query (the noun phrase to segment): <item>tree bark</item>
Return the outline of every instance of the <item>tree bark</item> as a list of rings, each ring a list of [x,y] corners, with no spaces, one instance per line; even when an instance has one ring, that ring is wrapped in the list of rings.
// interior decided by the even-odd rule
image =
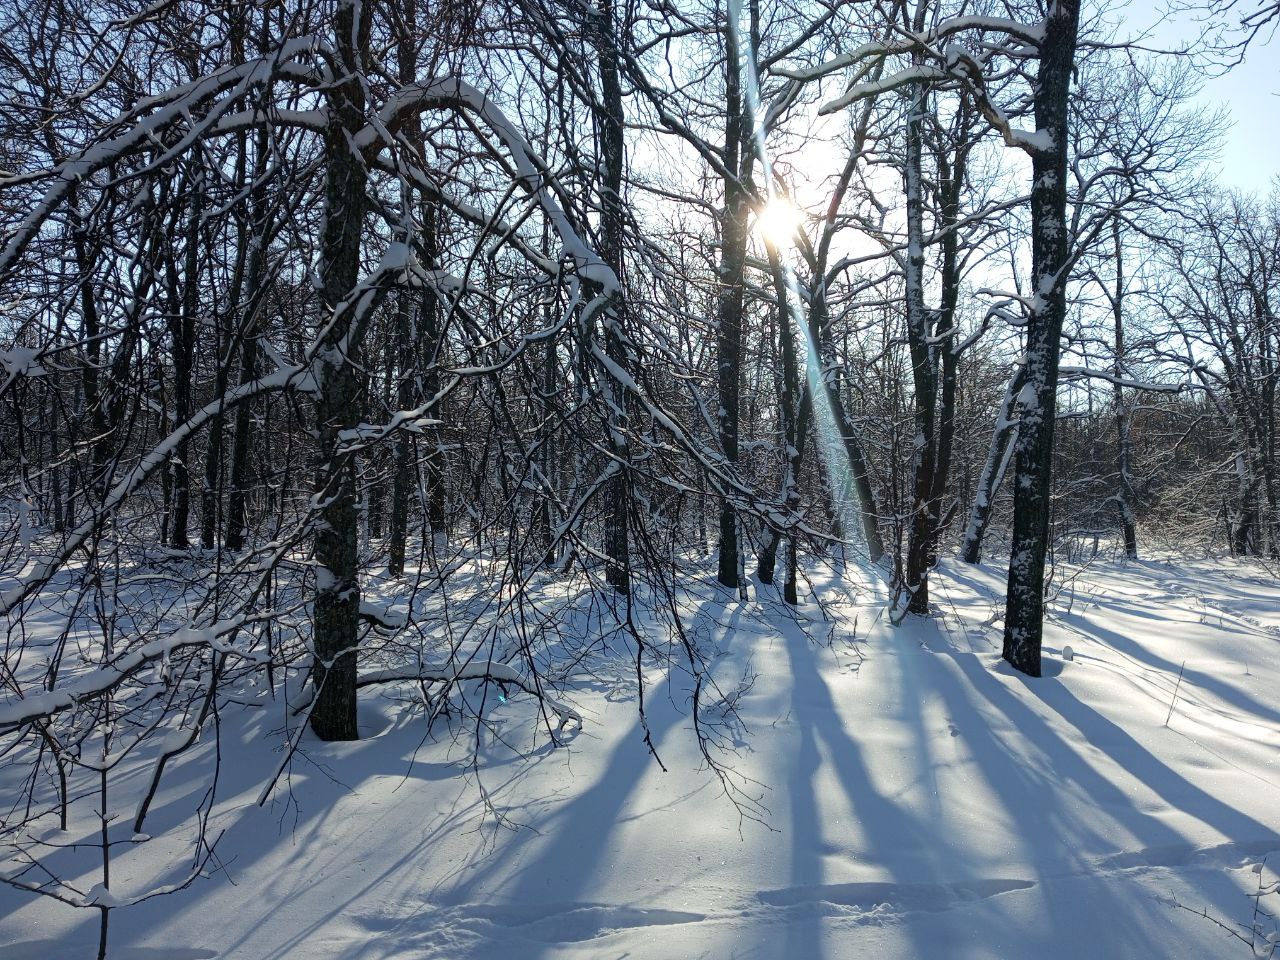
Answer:
[[[181,298],[177,305],[176,315],[170,317],[170,325],[174,362],[174,416],[176,424],[185,422],[192,414],[192,383],[194,376],[195,330],[195,314],[199,306],[199,241],[203,202],[202,186],[198,170],[192,177],[192,195],[185,250]],[[172,470],[173,509],[170,542],[175,549],[186,549],[189,545],[190,494],[190,442],[185,436],[177,445]]]
[[[1111,298],[1114,324],[1113,407],[1117,438],[1118,487],[1116,495],[1125,554],[1128,559],[1137,559],[1138,554],[1134,511],[1135,493],[1132,485],[1131,466],[1132,457],[1131,448],[1130,420],[1121,382],[1125,375],[1125,341],[1123,321],[1123,302],[1124,290],[1123,253],[1119,221],[1113,220],[1112,229],[1116,276],[1113,294]]]
[[[396,437],[394,452],[394,469],[387,541],[388,551],[388,574],[399,577],[404,572],[408,519],[408,503],[412,481],[411,459],[413,452],[412,437],[405,431],[400,431]],[[396,392],[397,407],[402,410],[411,408],[414,403],[415,368],[411,360],[413,309],[404,291],[397,297],[395,338],[398,361]]]
[[[1018,397],[1025,383],[1026,367],[1020,363],[1006,390],[996,421],[988,454],[975,493],[970,515],[963,538],[961,555],[964,562],[976,565],[980,560],[982,546],[995,497],[1002,483],[1012,455],[1018,427],[1017,405]]]
[[[944,512],[944,501],[949,491],[954,442],[958,380],[959,351],[955,321],[961,280],[958,230],[960,200],[967,174],[967,161],[970,143],[964,139],[957,144],[954,157],[948,158],[944,144],[938,149],[938,184],[940,203],[938,229],[941,235],[941,288],[937,321],[933,332],[940,361],[936,455],[931,486],[931,514],[936,518],[929,547],[928,565],[931,569],[936,563],[941,539],[956,505],[955,500]],[[970,100],[961,99],[955,128],[964,135],[971,121]]]
[[[602,164],[599,255],[618,279],[619,291],[604,311],[604,346],[609,360],[623,369],[630,365],[622,325],[625,314],[625,297],[621,292],[623,280],[623,229],[625,216],[622,193],[625,158],[625,116],[620,79],[613,0],[603,0],[596,15],[596,28],[592,33],[599,60],[601,102],[596,112]],[[604,543],[606,558],[606,581],[617,592],[626,594],[630,588],[629,530],[628,515],[630,500],[630,445],[627,438],[627,399],[616,379],[606,371],[603,378],[610,445],[614,463],[605,487]]]
[[[729,175],[723,179],[724,207],[722,212],[716,338],[717,378],[719,406],[717,423],[721,449],[729,465],[735,470],[739,460],[741,358],[743,337],[744,275],[749,213],[749,190],[746,182],[753,153],[747,139],[741,83],[739,28],[733,13],[727,13],[725,26],[726,66],[726,120],[723,164]],[[720,505],[717,579],[723,586],[739,587],[740,549],[737,512],[730,496],[724,495]]]
[[[801,497],[799,479],[812,420],[813,398],[809,382],[801,379],[795,343],[794,314],[789,290],[778,252],[771,244],[767,246],[777,305],[779,349],[783,367],[782,393],[779,404],[782,434],[785,446],[782,491],[782,505],[788,520],[792,525],[787,534],[787,565],[784,586],[784,601],[794,606],[798,601],[798,546],[795,525]],[[758,559],[757,578],[764,584],[773,584],[778,549],[782,539],[782,531],[771,525],[767,542]]]
[[[317,358],[316,428],[318,437],[315,489],[319,507],[315,530],[316,593],[314,602],[315,698],[310,717],[312,729],[323,740],[350,740],[358,738],[356,707],[356,649],[360,596],[357,565],[358,527],[355,458],[340,451],[340,431],[356,426],[360,409],[359,384],[356,368],[358,346],[348,319],[330,324]],[[355,24],[356,3],[346,0],[335,14],[335,38],[343,79],[328,90],[330,120],[325,139],[327,165],[320,275],[327,322],[356,286],[366,199],[365,165],[348,140],[360,127],[364,105],[359,63],[367,37],[367,21]]]
[[[1079,0],[1054,0],[1045,16],[1034,102],[1037,130],[1049,136],[1051,145],[1033,150],[1031,204],[1033,306],[1027,324],[1027,377],[1015,450],[1014,513],[1002,656],[1016,669],[1031,676],[1040,676],[1043,620],[1044,563],[1048,545],[1052,458],[1061,334],[1066,310],[1065,290],[1072,243],[1066,216],[1069,128],[1068,102],[1079,21]]]
[[[905,290],[906,320],[914,389],[913,479],[908,542],[903,585],[908,594],[907,612],[920,615],[928,612],[928,569],[936,520],[933,490],[937,440],[935,433],[935,412],[937,392],[936,351],[930,340],[930,318],[924,302],[923,270],[924,262],[922,163],[922,140],[921,127],[926,106],[927,89],[923,83],[913,83],[908,88],[904,168],[907,238]]]

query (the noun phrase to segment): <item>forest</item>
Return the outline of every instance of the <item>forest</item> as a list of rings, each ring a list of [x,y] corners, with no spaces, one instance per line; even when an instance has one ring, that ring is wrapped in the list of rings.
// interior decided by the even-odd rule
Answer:
[[[1276,0],[305,0],[0,0],[0,958],[469,960],[618,958],[1275,957],[1280,936],[1280,162],[1239,153],[1231,125],[1274,131],[1280,113],[1240,115],[1205,91],[1256,63],[1279,94]],[[1231,185],[1223,167],[1250,168],[1258,190]]]

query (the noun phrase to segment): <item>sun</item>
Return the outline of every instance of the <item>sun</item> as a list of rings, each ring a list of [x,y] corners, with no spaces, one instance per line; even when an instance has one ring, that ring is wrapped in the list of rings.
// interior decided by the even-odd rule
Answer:
[[[790,247],[796,243],[796,235],[804,220],[804,213],[789,197],[774,195],[757,212],[756,229],[766,242],[778,249]]]

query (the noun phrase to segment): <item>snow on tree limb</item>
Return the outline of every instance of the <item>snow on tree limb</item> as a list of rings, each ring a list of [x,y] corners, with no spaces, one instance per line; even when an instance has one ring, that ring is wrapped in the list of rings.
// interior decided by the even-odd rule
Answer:
[[[583,722],[581,714],[571,707],[550,697],[543,686],[505,662],[474,659],[462,664],[424,665],[368,671],[359,675],[357,686],[361,687],[381,684],[419,681],[453,683],[464,680],[487,680],[518,687],[546,704],[558,716],[560,729],[572,722],[581,726]]]
[[[244,613],[203,627],[186,626],[169,635],[145,643],[113,660],[106,666],[70,678],[53,689],[0,703],[0,733],[42,718],[49,718],[86,700],[105,694],[126,680],[147,664],[168,657],[174,652],[185,647],[201,646],[254,661],[260,659],[259,655],[240,650],[220,639],[239,630],[249,618]]]
[[[477,115],[502,142],[514,163],[520,185],[537,199],[562,245],[562,254],[570,259],[577,276],[598,286],[610,296],[619,288],[619,282],[612,270],[581,237],[553,194],[554,175],[537,159],[537,155],[513,122],[481,91],[457,78],[447,78],[429,83],[404,86],[395,92],[376,114],[376,118],[353,138],[354,144],[364,150],[381,142],[388,146],[392,141],[392,131],[407,114],[444,106],[467,110]]]
[[[53,178],[40,202],[13,232],[0,255],[0,278],[7,276],[42,225],[65,200],[76,185],[120,159],[157,142],[159,133],[180,119],[192,125],[177,144],[167,147],[155,167],[186,151],[197,139],[214,130],[221,116],[237,100],[253,88],[282,77],[314,79],[314,69],[291,59],[316,49],[319,41],[311,35],[288,41],[269,56],[257,58],[235,66],[224,68],[155,96],[146,98],[108,127],[126,126],[124,131],[88,147],[49,170],[0,182],[0,186],[38,179]],[[218,104],[214,104],[199,121],[192,112],[225,92],[229,94]]]

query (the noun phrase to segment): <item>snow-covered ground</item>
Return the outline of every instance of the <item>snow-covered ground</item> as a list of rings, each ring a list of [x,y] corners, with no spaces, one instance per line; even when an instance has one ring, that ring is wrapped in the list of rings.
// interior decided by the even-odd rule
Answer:
[[[691,590],[683,612],[693,631],[722,650],[714,671],[726,692],[744,680],[726,761],[737,807],[698,752],[679,668],[649,678],[647,723],[662,766],[646,751],[634,696],[599,672],[566,692],[586,726],[562,748],[534,729],[521,698],[498,705],[472,769],[468,742],[425,737],[420,712],[390,696],[367,695],[361,743],[304,742],[289,781],[265,809],[253,805],[280,738],[262,736],[280,717],[227,721],[224,769],[214,830],[227,829],[217,852],[223,868],[184,892],[133,906],[112,917],[112,956],[119,958],[351,958],[355,960],[673,960],[677,958],[1192,958],[1250,956],[1248,948],[1174,901],[1229,922],[1251,920],[1258,863],[1280,864],[1280,583],[1257,566],[1181,561],[1094,566],[1062,581],[1047,634],[1046,677],[1032,681],[1000,668],[993,616],[1003,584],[999,568],[947,564],[934,582],[935,617],[896,628],[885,622],[883,588],[855,570],[817,582],[834,622],[813,602],[793,616],[774,600],[733,603],[709,588]],[[0,957],[38,960],[92,956],[97,915],[0,889]],[[165,817],[181,818],[195,803],[177,768],[158,807],[154,857],[163,857]]]

